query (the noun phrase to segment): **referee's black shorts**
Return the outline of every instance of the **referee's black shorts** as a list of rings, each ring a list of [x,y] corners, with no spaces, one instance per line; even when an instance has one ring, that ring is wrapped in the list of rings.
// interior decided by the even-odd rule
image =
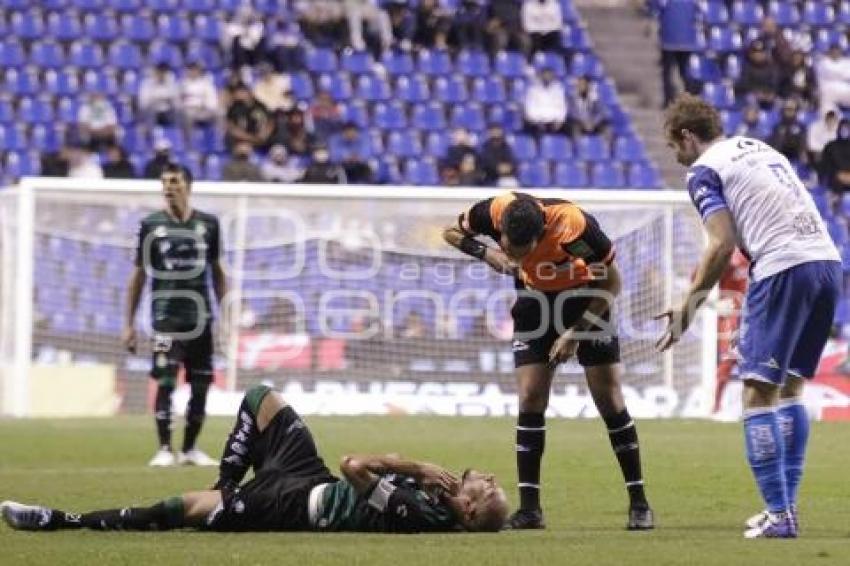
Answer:
[[[543,292],[523,288],[517,290],[518,297],[510,312],[514,323],[512,348],[516,367],[549,362],[550,349],[560,335],[583,319],[583,315],[593,297],[587,288],[581,288],[555,292]],[[577,351],[578,363],[585,367],[613,364],[620,361],[619,342],[615,324],[610,324],[610,310],[600,317],[607,323],[600,325],[593,324],[586,332],[594,335],[580,341]]]

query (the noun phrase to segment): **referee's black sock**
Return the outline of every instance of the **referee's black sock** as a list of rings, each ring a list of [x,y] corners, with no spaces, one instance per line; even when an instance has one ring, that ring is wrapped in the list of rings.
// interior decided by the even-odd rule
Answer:
[[[172,425],[171,402],[171,397],[173,390],[173,386],[165,385],[162,382],[158,385],[155,402],[155,418],[160,447],[166,447],[171,448]]]
[[[246,393],[239,408],[234,426],[226,441],[219,467],[219,478],[213,489],[219,489],[236,486],[241,482],[252,463],[252,450],[259,435],[256,418],[262,399],[272,390],[266,386],[261,385],[250,388]]]
[[[531,510],[540,508],[540,471],[545,442],[545,418],[543,413],[519,412],[516,429],[516,452],[520,505],[521,509]]]
[[[618,460],[629,496],[631,504],[642,506],[647,504],[641,467],[639,443],[635,424],[626,409],[612,416],[603,416],[607,429],[612,448]]]
[[[162,501],[150,507],[134,507],[94,511],[82,514],[69,513],[58,510],[51,510],[51,517],[46,526],[47,530],[64,529],[78,529],[85,528],[99,530],[167,530],[181,528],[184,524],[184,509],[182,497],[173,497]]]

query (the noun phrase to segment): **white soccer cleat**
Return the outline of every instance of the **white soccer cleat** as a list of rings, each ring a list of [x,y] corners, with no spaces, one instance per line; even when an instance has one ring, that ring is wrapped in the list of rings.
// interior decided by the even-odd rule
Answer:
[[[148,466],[155,467],[166,467],[175,465],[176,460],[174,455],[168,447],[161,447],[149,462]]]
[[[194,448],[186,452],[182,452],[178,454],[177,462],[181,465],[208,466],[218,466],[219,462],[210,457],[202,451],[196,448]]]
[[[745,521],[745,525],[746,529],[754,529],[760,527],[764,522],[768,520],[769,514],[767,510],[764,510],[759,513],[752,516]]]
[[[11,501],[3,501],[0,505],[0,511],[5,522],[12,528],[18,530],[45,530],[51,518],[51,510],[45,507],[27,505]]]
[[[744,537],[748,539],[767,538],[797,538],[798,534],[792,516],[788,513],[782,513],[774,515],[768,513],[767,519],[756,527],[748,529],[744,532]]]

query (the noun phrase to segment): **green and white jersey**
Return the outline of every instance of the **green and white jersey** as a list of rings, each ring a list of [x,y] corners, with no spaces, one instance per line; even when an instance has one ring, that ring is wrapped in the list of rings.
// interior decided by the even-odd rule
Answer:
[[[344,480],[328,485],[323,491],[316,529],[331,531],[358,531],[412,533],[421,532],[448,532],[461,529],[453,511],[437,497],[426,492],[414,479],[399,475],[386,475],[379,480],[368,498],[358,494],[351,484]]]
[[[208,323],[212,317],[209,279],[211,266],[220,259],[220,231],[218,219],[214,215],[194,210],[187,222],[181,222],[163,210],[151,214],[141,221],[135,263],[143,268],[152,280],[152,321],[154,330],[161,332],[189,332]]]

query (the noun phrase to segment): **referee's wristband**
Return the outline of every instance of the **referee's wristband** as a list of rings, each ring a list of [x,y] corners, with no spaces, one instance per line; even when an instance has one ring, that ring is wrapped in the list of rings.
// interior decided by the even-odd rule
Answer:
[[[484,258],[487,250],[487,246],[473,237],[468,236],[464,236],[459,245],[459,249],[464,253],[479,260]]]

